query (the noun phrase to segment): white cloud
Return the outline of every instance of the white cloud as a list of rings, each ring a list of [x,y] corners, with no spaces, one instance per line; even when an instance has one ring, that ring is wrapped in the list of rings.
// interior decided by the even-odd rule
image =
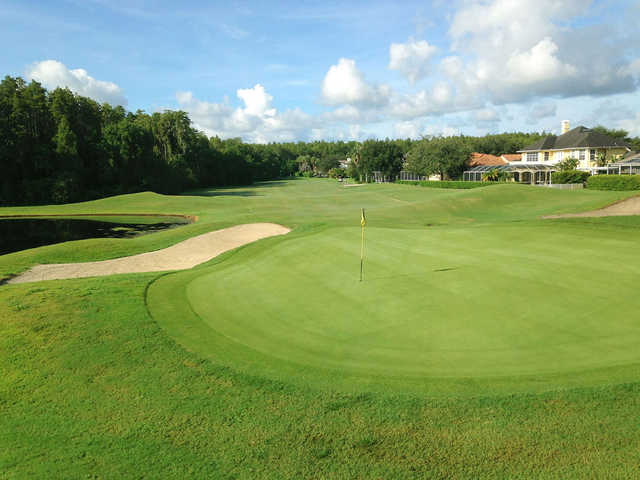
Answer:
[[[428,137],[437,136],[448,137],[455,136],[459,136],[460,132],[459,128],[447,125],[430,125],[426,126],[422,134]]]
[[[392,43],[389,52],[390,58],[389,69],[396,70],[406,76],[410,84],[413,85],[419,80],[427,76],[430,70],[430,61],[437,51],[437,47],[430,45],[425,40],[419,41],[411,40],[406,43]]]
[[[87,71],[83,69],[69,69],[61,62],[54,60],[47,60],[35,63],[26,69],[25,77],[30,80],[35,80],[43,84],[46,88],[51,90],[60,87],[68,87],[70,90],[79,95],[89,97],[101,103],[106,102],[112,105],[118,105],[127,106],[127,101],[122,90],[119,86],[112,82],[98,80],[88,75]]]
[[[257,84],[251,89],[241,89],[237,90],[237,96],[244,101],[245,105],[244,112],[250,115],[272,117],[276,114],[276,110],[270,107],[273,97],[267,93],[262,85]]]
[[[640,136],[640,112],[636,113],[635,112],[635,116],[630,118],[618,121],[616,127],[621,128],[628,131],[631,136]]]
[[[592,0],[518,0],[471,0],[462,4],[454,16],[449,29],[451,48],[456,54],[443,59],[439,68],[455,88],[456,96],[481,97],[494,103],[522,102],[531,98],[547,96],[568,97],[584,95],[600,95],[618,92],[627,92],[635,89],[633,74],[636,66],[623,57],[627,41],[619,33],[610,29],[603,31],[591,26],[577,26],[573,23],[579,16],[588,14]]]
[[[252,89],[237,89],[237,96],[243,102],[244,107],[233,108],[227,101],[220,103],[211,103],[196,99],[191,92],[177,92],[176,98],[181,109],[185,110],[193,121],[195,126],[211,136],[217,135],[222,138],[241,137],[249,142],[264,143],[271,141],[290,141],[305,137],[314,125],[314,118],[298,109],[286,110],[280,114],[272,105],[273,97],[267,93],[262,85],[256,84]]]
[[[572,65],[562,63],[556,56],[558,50],[557,46],[550,37],[545,37],[530,49],[524,52],[516,51],[511,54],[507,61],[506,66],[507,82],[514,84],[529,86],[539,84],[552,80],[554,82],[563,81],[577,76],[577,69]]]
[[[346,104],[366,106],[378,106],[387,103],[391,92],[389,87],[385,85],[372,85],[367,83],[362,73],[356,66],[355,61],[351,59],[341,58],[337,65],[332,65],[329,69],[323,81],[322,88],[322,93],[324,101],[330,105],[342,105]]]
[[[417,139],[421,136],[420,132],[421,128],[416,122],[409,121],[405,121],[394,124],[394,133],[397,138],[406,138]]]

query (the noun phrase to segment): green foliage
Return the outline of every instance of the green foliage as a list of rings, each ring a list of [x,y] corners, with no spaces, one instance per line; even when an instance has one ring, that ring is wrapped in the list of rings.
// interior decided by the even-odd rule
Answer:
[[[331,178],[340,178],[345,177],[346,174],[345,169],[341,168],[333,168],[328,171],[328,176]]]
[[[484,187],[492,185],[498,185],[498,182],[484,182],[462,181],[448,181],[397,181],[396,183],[426,187],[446,189],[471,189],[480,187]]]
[[[360,145],[357,151],[352,157],[355,170],[360,181],[364,181],[367,177],[370,181],[373,177],[373,172],[378,171],[390,178],[395,178],[402,168],[404,152],[403,147],[404,143],[394,140],[375,140],[371,139],[364,142]]]
[[[553,172],[551,175],[551,182],[554,184],[577,184],[586,182],[590,176],[589,172],[580,171],[576,170],[562,170],[559,172]]]
[[[429,139],[426,138],[415,143],[408,152],[406,162],[406,169],[410,172],[423,176],[440,175],[441,180],[460,178],[472,152],[471,145],[462,137],[455,136],[453,137],[437,137]]]
[[[316,162],[317,171],[322,175],[327,175],[330,170],[333,169],[338,168],[340,160],[343,158],[341,155],[337,155],[333,154],[334,155],[328,155],[318,158]]]
[[[471,137],[461,136],[460,138],[469,145],[470,151],[485,153],[500,156],[498,155],[515,153],[524,147],[547,135],[544,132],[536,133],[510,132],[510,133],[495,134],[482,137]]]
[[[577,158],[573,158],[569,157],[570,158],[566,158],[561,161],[557,163],[557,167],[562,171],[575,171],[575,170],[578,165],[579,161]]]
[[[606,190],[623,191],[640,190],[640,175],[593,175],[588,178],[587,183],[587,188],[597,190]]]
[[[512,173],[504,170],[492,169],[482,175],[482,181],[496,182],[500,181],[505,182],[512,179],[513,177]]]

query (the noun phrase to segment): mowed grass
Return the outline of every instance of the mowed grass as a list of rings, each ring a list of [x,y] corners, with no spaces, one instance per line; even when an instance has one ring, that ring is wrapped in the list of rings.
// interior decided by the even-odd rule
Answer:
[[[213,267],[163,277],[151,286],[148,299],[151,313],[174,336],[181,337],[181,330],[200,326],[194,339],[179,338],[184,345],[202,355],[254,374],[261,372],[279,379],[299,379],[299,383],[348,388],[380,386],[386,390],[428,393],[463,393],[527,391],[597,383],[610,383],[612,375],[633,379],[638,377],[640,325],[635,315],[640,303],[634,294],[640,263],[629,259],[628,253],[640,239],[634,231],[619,239],[585,226],[512,225],[404,230],[383,228],[367,228],[365,281],[358,282],[359,228],[327,228],[313,235],[273,240],[272,244],[245,249]],[[174,313],[183,303],[199,318],[181,314]],[[228,350],[236,350],[221,356],[221,343]],[[618,281],[610,282],[612,268]],[[618,296],[626,301],[611,301]]]
[[[538,220],[538,215],[596,208],[629,195],[618,192],[560,192],[528,187],[504,186],[465,191],[429,191],[410,186],[377,185],[344,189],[329,181],[298,180],[170,197],[145,193],[68,206],[1,209],[0,213],[150,213],[198,215],[196,224],[129,240],[88,240],[30,250],[0,257],[0,276],[16,273],[37,262],[87,261],[158,249],[199,233],[237,223],[271,220],[295,228],[287,237],[267,239],[231,252],[188,272],[165,275],[143,274],[1,286],[0,291],[0,478],[187,478],[632,478],[638,475],[640,387],[633,344],[637,339],[633,285],[638,264],[631,253],[640,231],[637,218]],[[368,208],[366,282],[358,283],[359,207]]]

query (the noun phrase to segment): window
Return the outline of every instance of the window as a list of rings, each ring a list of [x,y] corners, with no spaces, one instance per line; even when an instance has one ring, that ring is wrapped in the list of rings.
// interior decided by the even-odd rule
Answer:
[[[526,157],[526,161],[529,162],[536,162],[538,158],[538,153],[536,152],[528,152]]]
[[[544,152],[544,160],[545,162],[549,161],[549,154],[550,156],[549,152]]]
[[[595,149],[591,149],[590,152],[590,162],[595,162],[596,160],[596,151]]]
[[[584,150],[580,150],[579,153],[579,159],[582,163],[583,162],[586,160],[586,151]]]

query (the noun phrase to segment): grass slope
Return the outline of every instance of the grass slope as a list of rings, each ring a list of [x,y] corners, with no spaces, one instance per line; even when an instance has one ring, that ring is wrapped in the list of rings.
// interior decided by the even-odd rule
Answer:
[[[322,378],[279,377],[276,372],[287,371],[287,361],[251,348],[253,357],[238,349],[236,342],[220,343],[220,349],[203,359],[194,340],[213,330],[200,318],[188,316],[188,302],[167,302],[165,308],[178,320],[195,320],[174,332],[177,343],[148,314],[145,292],[151,283],[149,300],[164,287],[174,297],[205,294],[197,282],[223,288],[218,275],[226,270],[230,283],[240,286],[244,268],[284,268],[268,261],[270,255],[303,256],[314,274],[353,275],[349,267],[324,266],[316,248],[329,248],[343,260],[351,243],[360,205],[369,209],[371,252],[386,253],[394,270],[403,253],[387,248],[390,242],[415,240],[415,252],[407,255],[404,269],[442,266],[432,251],[436,244],[446,252],[447,269],[453,260],[469,260],[468,252],[456,250],[453,239],[496,249],[482,263],[508,256],[500,247],[515,245],[512,261],[535,260],[535,253],[547,252],[545,262],[554,262],[560,273],[524,268],[515,271],[496,261],[498,272],[510,271],[513,279],[529,277],[556,286],[561,276],[573,286],[595,289],[589,276],[604,284],[605,260],[592,257],[616,250],[630,249],[640,225],[636,218],[537,221],[537,215],[594,209],[627,196],[622,192],[561,192],[517,186],[498,186],[461,192],[388,185],[341,189],[329,181],[297,181],[268,183],[249,188],[196,192],[190,196],[167,197],[146,193],[66,206],[0,209],[0,214],[149,213],[198,215],[197,224],[130,240],[90,240],[41,248],[0,257],[0,276],[18,272],[37,262],[88,261],[161,248],[198,233],[237,223],[271,220],[296,228],[286,239],[268,239],[230,253],[184,275],[140,274],[0,287],[0,478],[154,477],[261,478],[594,478],[630,478],[637,475],[638,416],[640,385],[635,373],[610,365],[608,386],[594,375],[577,383],[592,386],[572,388],[570,374],[552,392],[512,394],[512,379],[501,390],[498,378],[491,389],[472,381],[462,390],[475,396],[459,397],[460,388],[441,387],[439,397],[427,396],[387,383],[322,384]],[[609,297],[584,299],[610,309],[591,311],[604,322],[615,319],[615,338],[636,335],[633,322],[624,323],[624,303]],[[438,272],[437,290],[457,292],[453,280],[463,269]],[[264,287],[280,294],[296,282],[263,283],[242,286],[257,295]],[[631,286],[634,263],[631,253],[626,264],[616,255],[614,267]],[[597,341],[602,325],[586,317],[585,341]],[[339,380],[335,371],[314,366],[306,359],[310,375]],[[622,355],[612,363],[631,361],[622,350],[598,349],[596,357]],[[476,279],[482,290],[503,279],[498,274]],[[569,312],[572,302],[557,305],[559,318]],[[582,251],[586,270],[571,269]],[[564,260],[546,247],[560,242]],[[307,288],[307,301],[332,308],[330,302],[320,303]],[[347,332],[354,325],[333,325],[334,334]],[[331,283],[331,300],[345,287]],[[283,318],[270,319],[274,328],[283,328]],[[366,275],[382,275],[373,262]],[[466,342],[481,342],[470,329]],[[490,368],[467,361],[464,368]],[[392,294],[375,288],[365,295]],[[566,318],[573,329],[581,318]],[[447,331],[441,328],[439,341],[447,341]],[[429,297],[415,300],[433,307]],[[563,332],[576,344],[574,333]],[[509,331],[497,333],[507,340]]]

